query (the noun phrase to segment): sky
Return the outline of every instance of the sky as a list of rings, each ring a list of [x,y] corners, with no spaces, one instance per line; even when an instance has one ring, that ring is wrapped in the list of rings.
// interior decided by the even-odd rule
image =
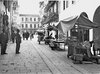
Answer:
[[[39,1],[42,1],[40,0],[18,0],[19,8],[19,14],[39,14]]]

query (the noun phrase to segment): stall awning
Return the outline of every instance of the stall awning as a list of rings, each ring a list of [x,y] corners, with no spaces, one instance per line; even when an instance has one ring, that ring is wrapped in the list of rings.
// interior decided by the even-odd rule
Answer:
[[[98,24],[91,21],[85,16],[82,14],[81,14],[77,20],[76,24],[79,24],[77,25],[82,26],[86,28],[98,28],[99,27]]]
[[[73,16],[59,22],[57,26],[58,30],[61,31],[61,32],[66,34],[67,31],[71,29],[72,29],[75,24],[79,25],[80,27],[89,28],[87,29],[94,28],[98,28],[99,26],[95,23],[89,20],[88,17],[86,17],[83,13],[81,14],[79,15],[81,16]]]
[[[76,17],[70,17],[64,20],[59,22],[57,26],[58,30],[61,32],[66,34],[66,32],[72,28],[73,28],[74,25],[77,20],[78,16],[74,16]]]

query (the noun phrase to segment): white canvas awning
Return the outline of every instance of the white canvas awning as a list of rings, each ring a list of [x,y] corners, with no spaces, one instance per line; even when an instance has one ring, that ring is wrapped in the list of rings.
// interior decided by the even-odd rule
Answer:
[[[88,17],[85,16],[87,16],[85,12],[83,12],[79,15],[81,16],[73,16],[59,22],[57,26],[58,30],[63,33],[66,34],[68,30],[72,29],[75,24],[79,25],[81,27],[90,29],[91,28],[95,28],[99,27],[97,24],[89,20]]]

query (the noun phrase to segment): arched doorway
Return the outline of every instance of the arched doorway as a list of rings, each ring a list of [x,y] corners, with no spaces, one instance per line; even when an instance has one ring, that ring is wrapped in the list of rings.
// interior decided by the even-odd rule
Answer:
[[[100,5],[96,10],[93,17],[93,22],[99,23],[100,25]]]
[[[99,5],[95,12],[93,18],[93,22],[97,23],[100,27],[100,7]],[[100,28],[94,28],[93,31],[93,40],[99,40],[100,42]]]
[[[99,47],[100,49],[100,28],[94,28],[93,31],[93,39],[95,42],[95,46],[93,47],[97,50]],[[100,27],[100,7],[99,5],[95,12],[93,18],[93,22],[97,23]],[[94,55],[96,55],[95,50],[94,51]]]

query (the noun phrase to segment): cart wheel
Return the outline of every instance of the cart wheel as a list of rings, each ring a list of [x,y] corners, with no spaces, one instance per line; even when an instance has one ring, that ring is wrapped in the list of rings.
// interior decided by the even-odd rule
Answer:
[[[81,61],[78,62],[81,64],[83,64],[83,62]]]
[[[52,50],[55,50],[55,48],[51,47]]]
[[[99,64],[100,64],[100,60],[98,59],[96,59],[96,63]]]

